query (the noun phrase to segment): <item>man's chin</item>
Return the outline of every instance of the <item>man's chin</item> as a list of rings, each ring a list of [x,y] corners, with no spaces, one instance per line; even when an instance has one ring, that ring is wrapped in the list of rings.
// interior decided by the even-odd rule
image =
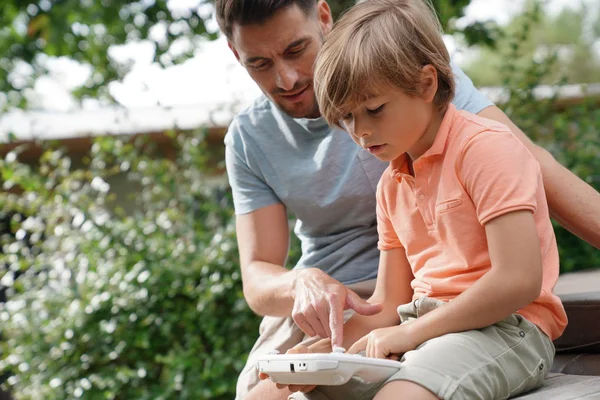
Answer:
[[[320,112],[315,102],[311,105],[301,105],[291,106],[283,104],[276,102],[278,108],[289,116],[293,118],[309,118],[311,119],[320,117]]]

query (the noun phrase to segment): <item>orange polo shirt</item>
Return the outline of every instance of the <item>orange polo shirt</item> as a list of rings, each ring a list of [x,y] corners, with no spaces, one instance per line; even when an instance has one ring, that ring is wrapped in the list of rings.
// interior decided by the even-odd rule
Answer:
[[[527,149],[504,125],[461,111],[450,104],[432,147],[413,163],[414,177],[409,173],[406,155],[394,160],[382,176],[377,189],[377,210],[379,239],[378,246],[380,250],[404,248],[414,276],[412,283],[415,298],[425,296],[448,301],[459,295],[487,272],[491,267],[484,225],[495,217],[518,210],[530,210],[534,216],[540,241],[543,267],[543,279],[541,295],[532,303],[517,312],[535,324],[552,339],[559,338],[568,322],[561,300],[552,292],[559,275],[559,256],[545,196],[539,164]]]

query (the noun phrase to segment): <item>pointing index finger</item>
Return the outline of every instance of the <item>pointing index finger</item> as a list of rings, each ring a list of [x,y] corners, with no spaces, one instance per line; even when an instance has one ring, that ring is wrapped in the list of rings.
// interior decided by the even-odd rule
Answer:
[[[343,346],[343,322],[344,324],[343,315],[343,309],[342,305],[334,302],[330,304],[329,323],[331,334],[332,346]]]

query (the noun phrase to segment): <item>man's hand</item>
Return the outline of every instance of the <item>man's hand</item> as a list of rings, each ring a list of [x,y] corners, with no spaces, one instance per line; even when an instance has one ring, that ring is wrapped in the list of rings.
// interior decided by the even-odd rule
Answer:
[[[365,350],[365,356],[375,358],[379,358],[398,359],[397,355],[401,355],[416,348],[420,344],[418,339],[412,334],[408,322],[400,325],[377,329],[374,330],[360,339],[351,346],[347,353],[355,354]]]
[[[298,272],[294,285],[294,304],[292,314],[293,319],[300,329],[309,336],[319,336],[323,338],[331,338],[334,346],[342,346],[343,338],[343,312],[347,309],[352,309],[357,313],[363,315],[373,315],[379,313],[382,309],[381,304],[371,304],[361,298],[354,292],[319,269],[309,268]]]

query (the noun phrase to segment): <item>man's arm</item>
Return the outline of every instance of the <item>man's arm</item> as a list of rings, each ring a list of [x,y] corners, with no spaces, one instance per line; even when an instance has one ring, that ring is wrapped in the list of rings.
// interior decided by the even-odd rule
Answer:
[[[288,221],[285,208],[282,204],[274,204],[249,213],[236,216],[236,233],[239,251],[244,295],[249,307],[258,315],[290,316],[293,305],[293,286],[296,272],[284,269],[289,247],[289,232]]]
[[[289,229],[285,207],[280,204],[274,204],[236,217],[236,229],[240,258],[244,295],[251,309],[258,314],[276,316],[292,316],[297,325],[309,336],[331,337],[334,343],[341,343],[343,323],[343,310],[349,307],[362,314],[372,314],[380,311],[380,307],[366,302],[339,282],[317,268],[308,268],[300,270],[288,270],[284,268],[289,246]]]
[[[545,191],[551,215],[554,219],[571,232],[600,250],[600,195],[597,191],[555,160],[549,152],[533,143],[508,117],[503,111],[493,105],[481,111],[478,115],[503,123],[524,143],[540,164]]]

